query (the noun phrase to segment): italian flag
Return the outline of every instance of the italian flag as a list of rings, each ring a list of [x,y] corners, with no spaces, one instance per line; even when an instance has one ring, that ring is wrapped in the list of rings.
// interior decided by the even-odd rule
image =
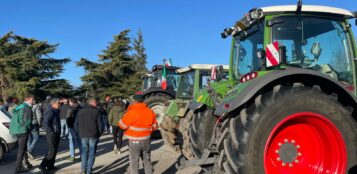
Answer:
[[[162,89],[166,90],[167,86],[166,73],[166,66],[163,66],[162,74],[161,87]]]
[[[164,63],[162,74],[161,87],[161,88],[165,90],[167,89],[167,85],[166,74],[166,67],[168,66],[172,66],[171,58],[168,60],[166,60],[165,58]]]
[[[168,60],[165,59],[164,63],[166,67],[167,66],[172,66],[172,63],[171,58]]]

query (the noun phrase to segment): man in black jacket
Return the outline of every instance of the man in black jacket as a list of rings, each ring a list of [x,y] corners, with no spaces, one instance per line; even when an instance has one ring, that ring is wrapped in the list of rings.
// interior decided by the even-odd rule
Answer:
[[[47,109],[50,105],[50,101],[52,97],[50,96],[46,96],[46,98],[41,104],[41,108],[40,108],[43,116],[44,111],[45,113],[46,107]],[[41,127],[42,125],[42,123],[43,117],[40,123]]]
[[[69,103],[70,107],[67,112],[67,125],[69,129],[69,137],[68,135],[69,142],[69,146],[70,156],[68,160],[73,162],[75,159],[75,146],[78,146],[79,148],[80,154],[81,152],[81,145],[79,136],[77,131],[75,130],[74,125],[77,115],[80,109],[80,107],[77,101],[78,100],[74,98],[70,98],[72,99],[69,99]]]
[[[50,106],[46,107],[43,116],[44,120],[43,121],[43,126],[45,130],[46,134],[46,138],[48,145],[48,151],[46,155],[42,161],[39,168],[43,173],[47,173],[47,171],[53,170],[57,170],[54,166],[56,156],[58,149],[60,138],[61,129],[59,113],[59,108],[60,100],[57,98],[52,98],[50,102]]]
[[[68,98],[63,98],[62,100],[63,104],[61,105],[59,110],[60,110],[61,127],[61,138],[65,139],[68,138],[69,134],[69,130],[66,119],[67,119],[67,117],[68,109],[70,108],[69,103],[69,102]]]
[[[75,127],[78,131],[81,138],[82,149],[81,162],[81,173],[85,173],[90,174],[95,160],[96,147],[99,140],[100,135],[103,131],[103,124],[100,112],[97,108],[97,101],[93,98],[89,98],[87,101],[87,106],[79,111],[75,123]]]

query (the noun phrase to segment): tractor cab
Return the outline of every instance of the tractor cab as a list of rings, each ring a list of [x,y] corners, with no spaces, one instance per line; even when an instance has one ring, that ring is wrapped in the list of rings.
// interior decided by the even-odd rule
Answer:
[[[194,64],[187,67],[176,70],[179,75],[178,82],[178,89],[176,94],[176,98],[181,99],[191,99],[195,96],[198,95],[199,91],[203,89],[204,88],[209,87],[210,83],[218,80],[224,77],[221,77],[217,79],[217,71],[218,71],[219,76],[226,76],[228,72],[228,66],[221,66],[206,64]],[[217,69],[217,67],[221,67],[221,70],[217,70]],[[212,75],[214,76],[216,77],[212,77]]]
[[[193,64],[187,67],[178,69],[175,71],[179,74],[178,83],[178,88],[176,94],[176,100],[171,100],[169,105],[166,111],[166,115],[173,118],[177,119],[181,117],[184,117],[188,109],[188,105],[193,98],[197,98],[200,93],[201,92],[211,86],[215,81],[221,81],[228,75],[228,71],[229,67],[227,65],[223,65],[201,64]]]
[[[349,19],[355,18],[355,14],[345,10],[336,8],[320,6],[312,6],[306,5],[302,6],[287,5],[289,6],[278,6],[261,8],[252,10],[247,14],[232,27],[224,30],[221,37],[233,36],[233,40],[231,60],[232,65],[231,77],[242,82],[256,78],[260,75],[252,72],[265,71],[294,67],[314,70],[322,73],[330,77],[339,81],[349,87],[354,86],[353,75],[355,52],[354,37],[351,30],[351,26],[348,22]]]
[[[152,72],[148,74],[145,74],[142,79],[143,80],[142,85],[142,92],[145,97],[148,94],[154,93],[159,91],[165,93],[174,99],[177,88],[177,82],[178,76],[176,72],[175,71],[180,68],[179,67],[171,66],[165,66],[165,70],[167,74],[163,75],[164,67],[163,65],[154,65],[152,69]],[[162,87],[163,82],[163,78],[165,75],[166,81],[166,88]]]

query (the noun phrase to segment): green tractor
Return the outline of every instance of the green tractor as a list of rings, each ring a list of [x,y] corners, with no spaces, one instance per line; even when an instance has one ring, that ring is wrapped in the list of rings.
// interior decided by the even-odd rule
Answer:
[[[178,81],[178,88],[176,94],[176,99],[171,100],[168,106],[163,119],[160,126],[161,130],[161,134],[166,144],[173,148],[174,150],[178,152],[182,149],[182,154],[188,158],[192,158],[192,154],[189,145],[188,130],[189,126],[193,113],[188,111],[188,106],[190,102],[193,98],[198,96],[200,90],[207,87],[211,85],[213,81],[224,80],[225,76],[228,72],[228,66],[219,65],[203,64],[194,64],[187,67],[175,70],[179,74]]]
[[[152,72],[143,76],[142,89],[139,93],[143,95],[145,100],[144,101],[157,115],[157,120],[159,124],[160,124],[164,115],[165,105],[170,99],[174,99],[176,95],[177,85],[177,75],[176,71],[180,67],[171,66],[157,65],[153,65]],[[162,88],[162,72],[165,67],[166,74],[166,79],[167,83],[166,88]],[[157,136],[159,135],[154,135]]]
[[[253,9],[248,13],[232,27],[224,30],[222,37],[232,36],[232,42],[229,72],[229,80],[216,91],[211,89],[202,90],[201,94],[191,102],[189,107],[191,111],[197,113],[193,116],[189,131],[191,149],[197,159],[188,161],[182,160],[180,166],[195,165],[200,165],[206,170],[214,173],[269,174],[287,173],[291,174],[312,173],[357,173],[357,102],[356,98],[357,72],[357,49],[356,44],[349,21],[356,19],[357,14],[346,10],[330,7],[303,5],[299,0],[298,5],[278,6]]]

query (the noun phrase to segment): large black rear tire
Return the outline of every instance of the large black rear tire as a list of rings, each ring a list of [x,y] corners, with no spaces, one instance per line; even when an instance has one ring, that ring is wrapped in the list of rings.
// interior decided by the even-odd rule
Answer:
[[[185,117],[180,119],[180,121],[178,135],[179,145],[180,143],[182,153],[187,159],[191,159],[193,158],[193,154],[190,148],[190,142],[189,131],[190,123],[192,120],[193,115],[193,111],[191,110],[190,110],[186,113]]]
[[[165,116],[162,123],[161,124],[161,129],[160,131],[166,145],[167,144],[172,149],[176,152],[181,152],[183,156],[184,156],[188,159],[192,159],[193,155],[189,144],[190,144],[189,131],[190,123],[192,119],[193,115],[193,111],[189,110],[186,114],[184,118],[179,118],[179,122],[177,123],[170,117],[169,116]]]
[[[160,126],[164,117],[165,117],[165,113],[164,113],[166,106],[166,104],[172,97],[168,95],[161,93],[155,93],[150,95],[145,98],[144,103],[146,103],[149,108],[151,108],[156,114],[156,118],[160,129]],[[161,138],[161,136],[160,131],[155,131],[152,133],[152,137],[155,138]]]
[[[165,144],[169,146],[172,150],[178,153],[180,153],[180,146],[178,142],[177,136],[178,132],[177,128],[177,124],[172,118],[172,117],[165,115],[160,125],[160,130],[163,141],[164,139]]]
[[[290,86],[284,86],[280,85],[276,86],[270,91],[262,94],[256,97],[254,102],[251,102],[246,108],[241,110],[239,115],[227,120],[225,125],[221,131],[223,136],[220,140],[218,145],[218,149],[220,156],[216,167],[220,172],[227,173],[254,174],[260,174],[265,172],[272,173],[266,170],[264,159],[264,155],[266,144],[269,140],[270,133],[273,132],[275,127],[283,120],[296,113],[306,112],[319,114],[335,126],[340,134],[344,141],[347,157],[347,172],[352,173],[357,164],[357,127],[356,120],[353,119],[352,113],[353,109],[347,106],[343,106],[338,100],[338,96],[322,92],[318,86],[311,87],[307,87],[300,83],[296,83]],[[288,167],[292,168],[299,165],[295,164]],[[304,138],[305,141],[311,142],[311,140]],[[332,149],[331,153],[336,152],[336,149]]]
[[[190,143],[190,147],[193,154],[197,159],[201,158],[205,149],[208,148],[212,138],[214,126],[215,124],[217,119],[213,115],[213,110],[207,107],[203,109],[203,110],[195,112],[193,115],[189,130]]]

